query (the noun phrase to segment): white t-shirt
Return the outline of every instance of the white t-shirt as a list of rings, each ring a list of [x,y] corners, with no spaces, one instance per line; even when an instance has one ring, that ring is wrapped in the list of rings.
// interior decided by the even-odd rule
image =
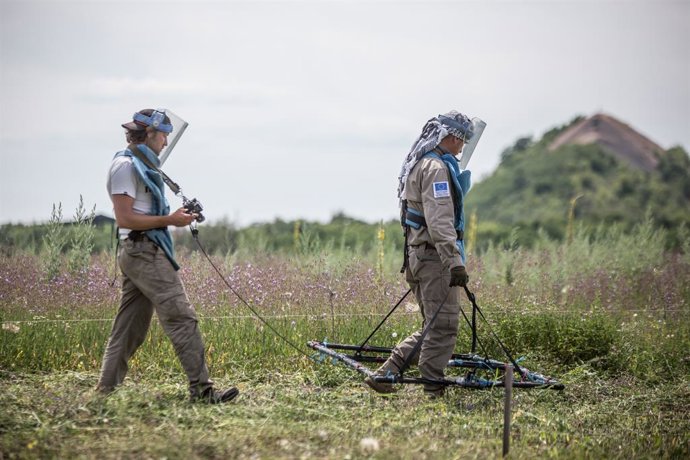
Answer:
[[[135,213],[142,214],[151,214],[153,207],[153,196],[148,188],[139,177],[132,163],[132,158],[125,156],[117,156],[112,162],[108,176],[107,184],[107,188],[109,195],[126,195],[134,198],[133,209]],[[131,229],[119,228],[119,235],[120,239],[126,238]]]

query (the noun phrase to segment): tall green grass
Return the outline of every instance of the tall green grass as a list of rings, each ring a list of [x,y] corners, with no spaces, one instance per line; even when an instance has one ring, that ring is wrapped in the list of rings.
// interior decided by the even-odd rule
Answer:
[[[667,231],[655,226],[651,218],[642,221],[629,232],[624,232],[622,227],[616,225],[599,227],[592,229],[585,226],[577,227],[570,242],[564,242],[550,238],[546,233],[541,232],[539,238],[532,247],[525,249],[520,243],[517,230],[513,232],[508,247],[492,245],[481,256],[481,264],[487,268],[483,280],[490,283],[511,285],[516,280],[534,286],[542,284],[545,279],[550,283],[564,285],[576,278],[586,278],[596,272],[618,273],[628,276],[633,276],[654,268],[658,268],[665,263]]]
[[[490,322],[480,326],[480,333],[491,339],[493,330],[518,354],[568,367],[588,362],[604,372],[623,372],[650,380],[676,377],[688,370],[690,291],[690,267],[686,255],[667,253],[664,249],[665,234],[646,219],[629,234],[615,228],[577,229],[570,243],[557,242],[544,235],[531,249],[522,248],[517,239],[507,247],[490,247],[485,253],[469,259],[470,285]],[[369,253],[358,253],[337,244],[323,244],[307,231],[294,234],[298,252],[290,256],[268,254],[259,246],[213,258],[235,290],[282,333],[301,346],[310,339],[355,343],[365,338],[376,323],[408,288],[396,267],[402,258],[382,231]],[[0,321],[0,367],[20,370],[97,369],[118,301],[118,286],[110,286],[115,263],[108,255],[92,258],[88,274],[65,271],[48,280],[43,275],[42,258],[28,255],[0,257]],[[295,352],[267,329],[221,281],[199,252],[182,255],[182,278],[197,309],[211,360],[220,364],[248,359],[270,366],[295,358]],[[411,295],[374,340],[389,347],[420,326],[421,317]],[[136,359],[146,366],[168,366],[177,361],[157,325]],[[457,349],[464,352],[469,346],[468,327],[462,323]],[[470,303],[462,304],[469,316]],[[501,351],[491,344],[493,354]]]

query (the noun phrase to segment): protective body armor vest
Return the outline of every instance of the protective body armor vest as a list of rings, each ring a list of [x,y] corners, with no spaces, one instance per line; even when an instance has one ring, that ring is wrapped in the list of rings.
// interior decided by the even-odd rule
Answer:
[[[469,191],[471,187],[471,183],[470,179],[471,175],[469,170],[461,170],[457,160],[453,155],[447,153],[442,154],[432,151],[425,154],[423,157],[432,155],[440,158],[447,167],[452,184],[452,195],[454,206],[454,224],[457,234],[456,245],[459,251],[463,265],[465,263],[464,234],[465,221],[464,210],[464,197]],[[405,229],[406,239],[405,250],[407,253],[407,234],[409,228],[419,229],[427,226],[426,221],[422,212],[408,207],[405,199],[403,202],[403,211],[401,217],[401,223]]]

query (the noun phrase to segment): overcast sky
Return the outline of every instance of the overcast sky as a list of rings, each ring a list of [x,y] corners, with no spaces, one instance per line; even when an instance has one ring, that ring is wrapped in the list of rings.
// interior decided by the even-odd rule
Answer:
[[[213,2],[185,1],[0,1],[0,223],[47,221],[54,203],[61,203],[68,219],[82,196],[88,208],[112,216],[112,208],[104,186],[111,157],[125,146],[122,124],[138,109],[165,107],[190,123],[164,168],[188,196],[200,199],[210,222],[225,218],[239,225],[282,218],[327,221],[337,211],[372,222],[397,217],[397,176],[403,158],[428,118],[453,109],[484,119],[489,124],[469,166],[476,182],[497,167],[501,151],[523,136],[537,136],[578,116],[604,111],[627,123],[665,148],[690,145],[690,1],[492,1],[460,2],[347,1]],[[179,207],[179,199],[169,194],[172,207]]]

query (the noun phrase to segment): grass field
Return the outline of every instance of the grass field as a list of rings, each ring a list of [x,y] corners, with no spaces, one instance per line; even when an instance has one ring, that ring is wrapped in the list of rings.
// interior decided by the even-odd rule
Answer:
[[[503,390],[476,391],[453,388],[440,400],[427,400],[419,387],[406,386],[393,396],[374,395],[352,369],[300,355],[264,327],[224,286],[198,254],[182,256],[181,275],[199,315],[212,375],[218,386],[237,385],[242,395],[230,405],[209,407],[188,402],[184,375],[161,328],[154,323],[148,339],[131,362],[127,382],[108,398],[93,393],[102,354],[119,298],[112,257],[95,257],[88,272],[66,273],[47,281],[39,256],[0,256],[0,458],[492,458],[501,456]],[[603,241],[577,237],[570,247],[548,242],[530,250],[495,248],[470,261],[471,286],[491,325],[480,324],[480,335],[493,329],[526,367],[559,378],[566,390],[514,390],[511,458],[688,458],[690,454],[690,260],[682,254],[666,254],[654,235],[635,235],[634,246],[621,234]],[[369,258],[317,252],[293,257],[258,254],[217,258],[232,286],[279,330],[311,356],[308,339],[359,343],[407,289],[390,262],[383,274]],[[413,302],[405,302],[371,342],[390,347],[419,326],[419,315]],[[470,337],[462,326],[456,351],[468,352]],[[494,343],[489,345],[494,358],[503,359]]]

